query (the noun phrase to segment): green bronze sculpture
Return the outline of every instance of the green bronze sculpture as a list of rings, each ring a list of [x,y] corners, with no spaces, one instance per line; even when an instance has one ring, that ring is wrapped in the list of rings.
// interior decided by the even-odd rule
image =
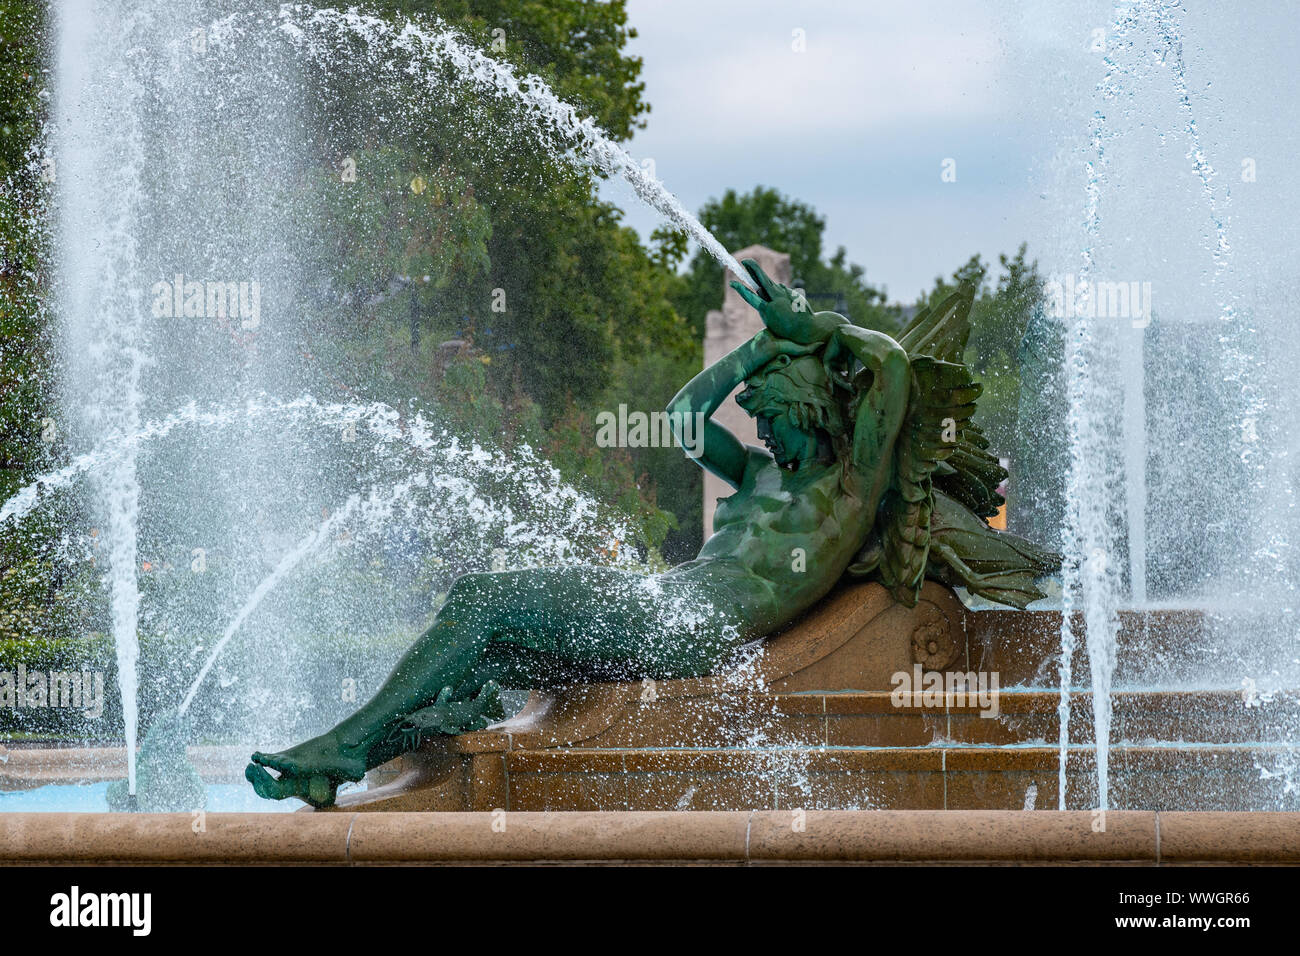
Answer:
[[[366,705],[327,733],[278,754],[255,753],[245,775],[263,798],[298,797],[316,806],[332,805],[337,788],[432,736],[478,729],[503,716],[497,692],[501,686],[525,689],[563,682],[699,677],[717,670],[741,645],[775,632],[817,603],[846,575],[878,579],[898,601],[913,607],[927,576],[1021,609],[1041,596],[1034,579],[1056,567],[1059,559],[1020,538],[993,530],[985,521],[1003,502],[995,487],[1006,477],[972,418],[980,389],[960,359],[969,335],[970,295],[956,293],[917,314],[898,339],[854,325],[833,312],[809,312],[802,298],[745,260],[757,291],[732,284],[760,314],[766,328],[687,384],[670,404],[675,424],[702,412],[707,423],[696,461],[737,490],[716,507],[714,533],[695,559],[656,576],[589,566],[464,575],[456,580],[435,620]],[[756,421],[767,450],[744,445],[711,417],[737,386],[745,384],[737,400]]]

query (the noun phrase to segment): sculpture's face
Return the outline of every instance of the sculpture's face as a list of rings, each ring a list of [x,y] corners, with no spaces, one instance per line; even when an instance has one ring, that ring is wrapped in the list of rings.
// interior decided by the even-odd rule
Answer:
[[[800,461],[817,457],[817,439],[815,435],[804,431],[793,424],[787,412],[783,414],[763,414],[756,418],[758,437],[762,440],[780,466],[789,467],[797,465]]]
[[[749,379],[744,390],[737,397],[737,403],[756,419],[758,436],[782,467],[792,467],[818,458],[824,444],[817,425],[828,425],[826,421],[818,422],[817,409],[833,406],[828,380],[820,359],[812,356],[791,357],[782,354]]]

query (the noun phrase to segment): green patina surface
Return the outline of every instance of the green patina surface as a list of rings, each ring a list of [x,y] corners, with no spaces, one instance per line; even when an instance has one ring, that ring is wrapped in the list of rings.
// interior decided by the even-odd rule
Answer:
[[[714,533],[694,559],[659,575],[645,576],[606,567],[549,568],[462,576],[429,629],[416,641],[369,703],[328,732],[281,753],[254,755],[246,775],[260,795],[270,798],[299,797],[319,807],[332,804],[338,787],[430,737],[481,728],[501,716],[498,687],[530,688],[558,682],[694,677],[716,671],[744,644],[784,626],[818,602],[846,575],[878,579],[901,604],[914,605],[927,576],[1018,608],[1041,596],[1034,579],[1057,566],[1056,556],[986,524],[1003,501],[995,489],[1005,476],[973,418],[981,389],[960,359],[970,333],[971,294],[962,290],[919,312],[898,338],[855,326],[833,312],[812,312],[797,292],[773,281],[747,259],[755,289],[732,283],[763,320],[765,329],[689,382],[668,407],[677,426],[703,415],[704,440],[681,442],[698,463],[737,490],[716,509]],[[765,448],[746,446],[712,418],[736,387],[744,384],[737,400],[755,419]]]

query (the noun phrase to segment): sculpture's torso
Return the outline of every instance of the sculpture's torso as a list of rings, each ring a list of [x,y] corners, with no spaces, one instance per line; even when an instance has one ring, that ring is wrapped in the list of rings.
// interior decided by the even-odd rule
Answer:
[[[859,498],[845,489],[842,464],[808,465],[796,471],[781,469],[771,457],[752,451],[742,484],[736,493],[719,501],[714,517],[715,532],[701,550],[698,561],[728,561],[770,585],[781,606],[782,624],[793,618],[826,594],[842,576],[868,534],[873,519]]]

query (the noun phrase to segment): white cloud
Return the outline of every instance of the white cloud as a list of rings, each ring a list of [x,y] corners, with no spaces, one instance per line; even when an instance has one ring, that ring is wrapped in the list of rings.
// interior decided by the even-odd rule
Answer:
[[[842,243],[872,278],[904,298],[979,250],[989,259],[1025,240],[1046,270],[1078,268],[1086,174],[1082,162],[1105,68],[1093,31],[1103,29],[1108,51],[1113,48],[1114,0],[1009,4],[1002,0],[629,0],[630,21],[641,33],[631,49],[643,58],[650,125],[630,143],[633,154],[654,159],[660,176],[691,210],[731,187],[744,192],[761,183],[813,204],[827,221],[827,247]],[[1236,267],[1255,269],[1297,243],[1300,197],[1293,184],[1300,100],[1287,96],[1299,42],[1288,6],[1197,4],[1181,19],[1189,87],[1202,141],[1229,204]],[[1191,288],[1207,267],[1209,220],[1202,188],[1187,158],[1186,123],[1170,70],[1152,58],[1108,110],[1113,131],[1102,240],[1109,268],[1163,281],[1161,288]],[[620,194],[630,222],[646,236],[659,219]],[[957,160],[958,182],[941,186],[938,164],[947,156]],[[1239,181],[1244,157],[1258,161],[1259,182]],[[808,53],[790,51],[791,30],[806,29]],[[1139,50],[1151,48],[1152,32],[1146,26],[1134,35]],[[1171,303],[1163,291],[1165,306],[1193,312],[1197,301]]]
[[[745,192],[761,182],[811,203],[828,219],[827,252],[842,242],[875,280],[908,299],[938,272],[952,269],[978,248],[965,229],[946,228],[940,241],[922,227],[924,216],[909,217],[909,209],[933,214],[940,159],[959,156],[963,187],[945,194],[950,224],[986,222],[1006,188],[977,174],[991,152],[1013,167],[1017,161],[999,130],[1017,106],[998,80],[1005,63],[1002,30],[986,5],[954,2],[927,5],[827,2],[631,0],[628,17],[640,34],[630,49],[645,58],[646,97],[653,107],[648,128],[634,137],[632,153],[655,160],[658,174],[692,210],[731,187]],[[659,220],[615,186],[605,193],[627,210],[627,221],[646,236]],[[791,49],[793,30],[804,29],[808,50],[800,55]]]
[[[672,118],[675,135],[701,142],[755,143],[776,136],[826,136],[873,129],[902,121],[963,115],[968,118],[993,115],[1001,109],[993,74],[997,68],[999,37],[987,22],[962,29],[935,26],[944,17],[900,5],[804,4],[792,11],[786,3],[673,3],[632,1],[629,15],[641,35],[631,48],[646,57],[647,95],[655,110],[652,128]],[[792,30],[805,30],[807,52],[792,51]]]

